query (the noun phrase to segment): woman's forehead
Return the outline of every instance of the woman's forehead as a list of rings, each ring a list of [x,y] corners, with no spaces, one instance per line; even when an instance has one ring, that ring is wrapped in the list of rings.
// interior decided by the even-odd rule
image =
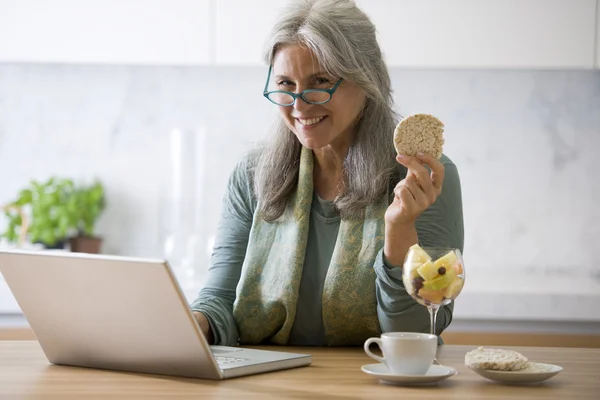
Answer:
[[[273,76],[285,76],[299,79],[325,73],[325,69],[321,66],[313,52],[305,46],[297,44],[283,46],[276,51],[273,62]]]

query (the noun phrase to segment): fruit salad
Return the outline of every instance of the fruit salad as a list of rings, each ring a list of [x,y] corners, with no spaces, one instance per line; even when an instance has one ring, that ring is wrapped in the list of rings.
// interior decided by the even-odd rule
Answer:
[[[408,293],[420,303],[424,305],[428,305],[432,304],[443,305],[450,303],[450,301],[456,298],[461,291],[464,284],[464,272],[460,255],[459,250],[450,250],[434,261],[427,252],[417,244],[411,246],[407,255],[404,267],[403,282]]]

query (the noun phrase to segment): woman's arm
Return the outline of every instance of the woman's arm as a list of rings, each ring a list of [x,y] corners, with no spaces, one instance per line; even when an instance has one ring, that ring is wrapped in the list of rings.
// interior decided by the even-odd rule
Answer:
[[[229,180],[218,227],[207,281],[197,297],[190,307],[202,330],[211,344],[235,346],[238,342],[238,330],[233,315],[233,306],[236,295],[236,288],[239,280],[248,242],[254,212],[256,205],[253,194],[251,168],[251,160],[245,159],[236,166]]]
[[[386,225],[386,235],[390,232],[390,237],[386,236],[386,247],[382,250],[375,261],[374,268],[377,277],[376,284],[378,307],[378,314],[381,330],[385,332],[394,331],[405,331],[428,332],[430,324],[427,308],[416,302],[407,292],[402,281],[402,261],[409,247],[417,242],[422,246],[459,248],[462,252],[464,243],[464,233],[461,189],[459,175],[456,167],[445,155],[441,160],[444,165],[445,173],[442,190],[436,201],[423,212],[417,219],[415,223],[400,228],[396,226],[394,230],[388,230]],[[453,303],[441,307],[438,313],[436,331],[439,335],[452,321]],[[394,262],[386,258],[388,249],[393,250]]]

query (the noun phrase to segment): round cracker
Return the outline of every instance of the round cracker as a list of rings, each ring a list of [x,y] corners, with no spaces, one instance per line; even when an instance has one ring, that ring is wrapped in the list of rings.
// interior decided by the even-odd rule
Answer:
[[[444,142],[443,131],[444,133],[444,125],[440,120],[433,116],[428,114],[416,114],[404,118],[397,126],[394,133],[394,145],[398,154],[411,156],[415,156],[420,152],[427,153],[439,159],[442,154]]]
[[[510,350],[479,347],[477,349],[469,351],[465,355],[465,364],[470,367],[489,370],[510,371],[517,371],[525,368],[528,362],[528,359],[520,353]]]

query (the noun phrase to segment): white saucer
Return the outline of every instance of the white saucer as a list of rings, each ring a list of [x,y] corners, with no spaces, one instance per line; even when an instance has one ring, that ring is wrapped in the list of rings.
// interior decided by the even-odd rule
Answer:
[[[538,363],[531,363],[538,367],[547,369],[547,371],[541,372],[519,371],[501,371],[487,370],[469,367],[475,372],[481,376],[493,381],[505,383],[538,383],[546,380],[554,376],[563,370],[563,368],[557,365]]]
[[[381,363],[376,363],[361,366],[362,371],[377,378],[384,383],[399,385],[423,385],[436,383],[457,374],[457,370],[451,367],[439,365],[432,365],[424,375],[404,375],[391,373],[385,364]]]

